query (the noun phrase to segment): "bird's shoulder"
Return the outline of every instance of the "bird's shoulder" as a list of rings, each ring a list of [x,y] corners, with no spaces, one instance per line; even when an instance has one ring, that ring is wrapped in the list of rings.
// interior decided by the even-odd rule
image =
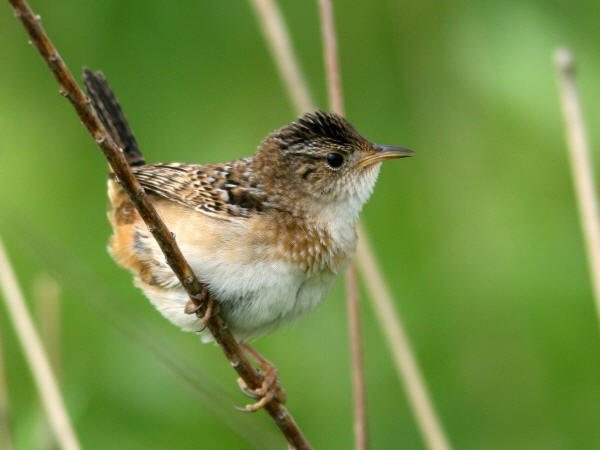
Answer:
[[[161,163],[151,164],[132,168],[137,179],[147,192],[216,218],[225,220],[251,217],[254,213],[261,212],[268,207],[268,199],[259,183],[255,182],[252,172],[252,158],[244,158],[231,162],[215,164]]]

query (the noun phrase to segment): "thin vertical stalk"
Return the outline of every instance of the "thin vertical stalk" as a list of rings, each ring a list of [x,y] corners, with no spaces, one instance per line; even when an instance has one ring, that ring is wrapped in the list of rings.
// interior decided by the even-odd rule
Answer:
[[[354,407],[354,426],[355,448],[359,450],[364,450],[368,448],[368,430],[365,375],[360,316],[358,285],[355,262],[353,262],[347,270],[345,280],[347,303],[350,351],[351,355],[352,378]],[[341,115],[345,115],[341,80],[332,4],[330,0],[319,0],[319,7],[321,19],[321,25],[329,100],[331,110]]]
[[[331,0],[318,0],[321,19],[321,27],[324,51],[326,74],[330,108],[335,112],[344,116],[344,106],[337,43],[333,10]]]
[[[362,450],[368,448],[368,427],[366,397],[366,388],[364,362],[362,339],[359,304],[358,297],[358,284],[355,263],[352,263],[346,272],[345,283],[347,299],[347,303],[349,331],[349,340],[351,356],[353,393],[354,405],[354,426],[355,448]]]
[[[16,332],[33,375],[38,390],[41,396],[49,421],[62,448],[69,450],[75,450],[80,448],[69,418],[55,378],[53,374],[47,357],[26,307],[25,302],[1,240],[0,241],[0,287],[3,293],[7,309],[14,325]]]
[[[359,244],[357,250],[356,259],[359,263],[358,269],[365,281],[365,286],[369,294],[368,298],[372,301],[376,310],[383,309],[394,312],[390,315],[376,314],[377,319],[384,330],[384,334],[396,365],[399,379],[403,381],[421,432],[429,447],[436,450],[442,450],[450,448],[427,392],[425,384],[406,336],[399,314],[395,311],[393,299],[387,286],[370,245],[360,245],[368,243],[368,235],[365,229],[359,224],[358,228]],[[297,98],[300,94],[294,91],[294,85],[287,84],[288,93],[292,99]],[[264,32],[266,39],[274,39],[269,33]],[[296,106],[296,113],[302,113],[303,109]],[[294,64],[295,70],[300,70],[298,64]],[[291,59],[296,57],[292,54],[287,54]],[[403,377],[403,372],[410,375]],[[272,5],[276,7],[274,3],[270,1]],[[339,96],[341,100],[341,90]],[[410,384],[406,380],[411,380]]]
[[[566,131],[567,137],[567,143],[571,165],[573,180],[577,201],[592,285],[595,299],[597,318],[600,323],[600,226],[596,185],[593,172],[589,147],[579,98],[575,80],[575,67],[573,55],[567,49],[560,49],[555,52],[554,58],[559,80],[559,88]]]
[[[263,33],[272,53],[274,62],[277,64],[278,71],[284,82],[295,108],[300,114],[314,109],[314,103],[309,92],[305,78],[298,66],[298,62],[292,46],[289,34],[280,10],[274,0],[251,0],[251,3],[260,22]]]
[[[359,238],[357,252],[359,256],[356,260],[359,269],[368,282],[372,302],[377,316],[381,325],[393,358],[398,375],[404,382],[415,417],[428,448],[436,450],[445,450],[451,448],[445,435],[430,398],[423,378],[413,353],[401,319],[394,307],[391,294],[382,276],[368,237],[360,224],[358,230]]]

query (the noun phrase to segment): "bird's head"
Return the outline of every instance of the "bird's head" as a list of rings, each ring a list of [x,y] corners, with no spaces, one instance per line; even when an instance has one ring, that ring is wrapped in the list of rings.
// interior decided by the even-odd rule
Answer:
[[[254,158],[255,169],[261,173],[261,178],[275,190],[305,204],[312,204],[317,208],[327,207],[332,205],[349,206],[357,214],[372,192],[382,161],[412,156],[412,151],[401,147],[385,146],[374,144],[359,134],[347,120],[338,114],[320,111],[305,114],[294,122],[273,132],[263,141]]]

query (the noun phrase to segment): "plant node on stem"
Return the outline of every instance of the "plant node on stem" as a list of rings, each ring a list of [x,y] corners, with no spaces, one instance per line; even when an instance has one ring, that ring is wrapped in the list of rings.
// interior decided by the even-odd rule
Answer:
[[[34,14],[25,0],[8,0],[27,31],[33,44],[46,62],[60,86],[75,109],[83,124],[104,154],[111,168],[159,245],[169,265],[180,281],[193,302],[199,302],[194,298],[202,293],[203,288],[182,254],[171,233],[161,219],[133,174],[121,150],[113,141],[90,104],[89,100],[75,81],[71,73],[40,25],[39,17]],[[238,374],[250,389],[259,389],[263,384],[262,376],[248,360],[228,329],[220,315],[214,314],[207,321],[206,325],[217,343]],[[307,449],[311,447],[292,417],[278,397],[275,396],[263,406],[285,437],[290,447],[296,449]]]

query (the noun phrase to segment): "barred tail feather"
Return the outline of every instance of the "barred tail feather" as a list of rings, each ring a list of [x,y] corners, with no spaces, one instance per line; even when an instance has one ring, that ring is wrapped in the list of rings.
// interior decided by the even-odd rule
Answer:
[[[91,100],[95,110],[103,124],[112,138],[123,150],[128,163],[132,166],[144,165],[145,161],[134,136],[116,97],[109,85],[105,77],[101,71],[94,72],[87,68],[83,68],[83,77],[87,92]]]

